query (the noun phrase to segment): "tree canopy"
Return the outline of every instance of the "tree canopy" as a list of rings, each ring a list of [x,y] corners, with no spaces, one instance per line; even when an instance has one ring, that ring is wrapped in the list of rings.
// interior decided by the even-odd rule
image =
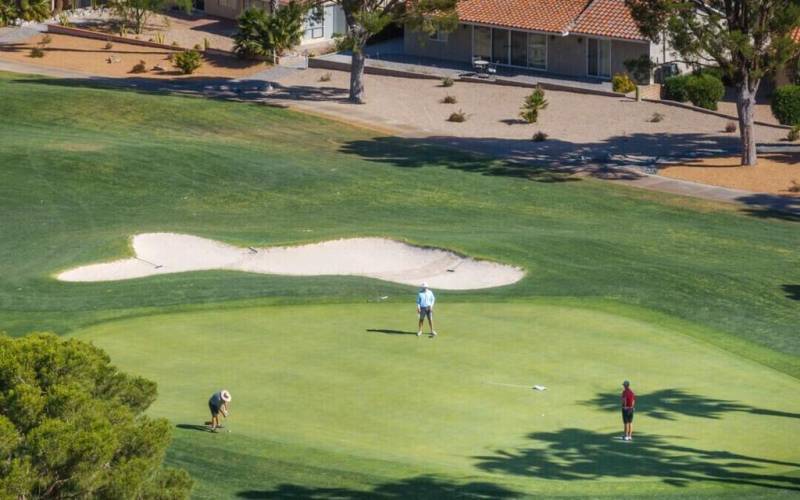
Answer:
[[[170,424],[165,420],[151,418],[143,414],[156,397],[156,383],[119,372],[103,351],[89,344],[75,340],[63,340],[51,334],[35,334],[22,338],[0,337],[0,491],[4,498],[63,498],[76,496],[97,498],[172,499],[187,498],[193,482],[185,471],[161,467],[171,436]]]
[[[626,0],[642,33],[657,43],[663,38],[677,51],[686,62],[702,66],[718,66],[737,89],[737,105],[742,143],[742,164],[754,166],[757,161],[754,132],[754,115],[755,97],[763,77],[772,75],[798,53],[798,46],[792,38],[800,23],[800,7],[797,0]]]

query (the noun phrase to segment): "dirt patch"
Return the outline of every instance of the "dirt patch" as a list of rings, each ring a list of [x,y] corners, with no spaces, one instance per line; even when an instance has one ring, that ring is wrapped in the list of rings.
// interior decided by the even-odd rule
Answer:
[[[216,55],[204,56],[204,63],[193,75],[183,75],[169,62],[169,55],[177,51],[113,42],[109,50],[105,41],[58,34],[36,36],[18,43],[0,45],[0,59],[10,61],[76,71],[104,77],[125,78],[143,78],[166,79],[201,77],[242,78],[266,69],[265,63],[240,60],[236,58]],[[39,58],[31,57],[31,50],[36,47],[43,48],[44,57]],[[147,71],[143,73],[132,72],[134,66],[143,61]],[[43,46],[39,44],[48,35],[52,42]]]
[[[754,167],[741,167],[739,157],[732,157],[701,159],[687,163],[665,167],[659,173],[663,176],[707,184],[749,191],[783,195],[800,196],[800,153],[774,153],[760,155],[758,166]]]

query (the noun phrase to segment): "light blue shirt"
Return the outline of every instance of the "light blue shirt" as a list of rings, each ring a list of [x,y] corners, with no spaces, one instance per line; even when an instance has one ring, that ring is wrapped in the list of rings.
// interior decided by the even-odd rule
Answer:
[[[417,305],[420,307],[432,307],[435,302],[435,298],[433,292],[429,289],[424,290],[420,290],[417,296]]]

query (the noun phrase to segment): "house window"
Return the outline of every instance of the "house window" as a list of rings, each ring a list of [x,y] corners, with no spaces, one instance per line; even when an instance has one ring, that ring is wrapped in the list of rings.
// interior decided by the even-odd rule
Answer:
[[[305,27],[304,40],[324,38],[324,23],[326,12],[322,9],[315,11],[310,11],[305,23]]]
[[[492,28],[475,26],[473,34],[473,57],[485,60],[490,60],[492,51]]]
[[[588,39],[587,48],[587,72],[589,76],[610,77],[610,62],[611,42],[608,40]]]
[[[438,29],[435,33],[431,34],[430,39],[430,40],[438,42],[447,42],[448,40],[448,33],[444,31]]]
[[[540,69],[546,69],[547,65],[547,40],[546,35],[530,33],[528,35],[528,56],[527,65],[530,67]]]

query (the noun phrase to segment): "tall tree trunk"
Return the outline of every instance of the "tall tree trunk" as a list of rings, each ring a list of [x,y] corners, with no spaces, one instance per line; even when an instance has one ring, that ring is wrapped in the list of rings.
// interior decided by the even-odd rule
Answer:
[[[349,100],[354,103],[359,104],[364,104],[366,95],[363,81],[366,58],[363,50],[365,43],[354,44],[351,60],[351,66],[350,85]]]
[[[279,5],[279,0],[270,0],[269,3],[270,12],[271,14],[275,14],[278,9]]]
[[[738,115],[742,150],[741,155],[741,164],[744,166],[755,166],[757,162],[756,142],[754,124],[755,113],[756,95],[760,80],[758,80],[753,83],[748,82],[748,78],[737,86],[737,111]]]

